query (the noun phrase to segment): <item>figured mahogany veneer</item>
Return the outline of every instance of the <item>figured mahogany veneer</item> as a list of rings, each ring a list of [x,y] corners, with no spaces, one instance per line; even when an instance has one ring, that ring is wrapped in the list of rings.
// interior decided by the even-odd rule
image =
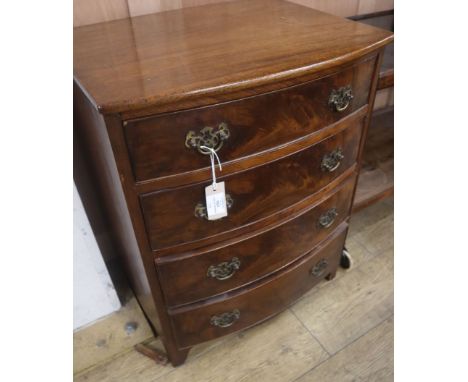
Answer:
[[[292,219],[261,233],[255,233],[240,241],[230,244],[215,245],[213,249],[194,251],[184,256],[169,260],[163,257],[157,259],[159,276],[166,300],[169,306],[173,306],[208,298],[245,285],[282,268],[306,253],[312,248],[327,237],[333,230],[349,216],[352,193],[356,176],[352,176],[340,187],[327,198],[318,204],[314,203]],[[222,280],[208,276],[207,272],[210,268],[224,262],[230,263],[233,259],[238,259],[239,266],[228,279]],[[322,226],[319,219],[334,208],[337,215],[330,226]]]
[[[259,86],[278,89],[297,82],[299,76],[304,82],[340,65],[352,62],[382,47],[392,41],[392,34],[386,31],[279,0],[243,0],[154,14],[75,28],[74,39],[74,63],[77,79],[83,88],[87,89],[97,107],[104,113],[125,113],[126,117],[166,111],[186,109],[202,104],[206,105],[256,94]]]
[[[195,205],[204,202],[205,183],[141,195],[141,204],[152,249],[156,250],[210,238],[222,232],[236,230],[266,218],[306,198],[321,189],[342,174],[356,162],[363,123],[359,121],[345,130],[302,151],[265,165],[237,174],[219,178],[219,181],[224,181],[226,185],[226,192],[232,198],[233,204],[229,211],[228,218],[215,221],[210,221],[195,216]],[[324,157],[340,148],[343,156],[337,169],[331,172],[322,170],[321,165]]]
[[[283,271],[263,281],[250,286],[235,295],[212,300],[207,302],[181,308],[170,310],[175,331],[176,339],[179,347],[183,349],[253,325],[266,319],[286,308],[325,277],[333,277],[336,271],[346,236],[347,227],[344,222],[326,241],[321,243],[309,254]],[[210,321],[213,316],[219,316],[225,313],[232,313],[235,309],[239,311],[239,318],[234,320],[231,326],[221,327],[213,325]],[[319,270],[316,274],[312,273],[317,264]],[[324,265],[320,266],[321,261]]]
[[[243,0],[143,16],[76,28],[74,32],[74,117],[76,133],[84,144],[98,193],[133,289],[154,330],[161,338],[172,365],[184,363],[191,346],[252,326],[281,311],[324,278],[334,278],[344,243],[371,112],[373,106],[384,46],[393,40],[392,33],[279,0]],[[219,153],[224,165],[218,179],[224,181],[232,204],[227,217],[209,222],[203,217],[204,188],[211,183],[209,158],[190,145],[190,138],[205,127],[229,129],[229,138],[223,140]]]
[[[375,66],[375,57],[371,57],[359,64],[328,77],[284,90],[224,104],[137,120],[127,121],[124,128],[131,162],[136,181],[142,181],[201,169],[209,167],[209,161],[206,155],[202,155],[195,149],[188,150],[184,144],[187,133],[192,130],[197,133],[206,127],[216,128],[223,123],[229,130],[230,136],[218,152],[224,164],[234,160],[240,160],[244,157],[270,149],[305,136],[325,127],[350,114],[367,104],[372,74]],[[331,92],[346,86],[351,86],[354,97],[344,112],[337,113],[328,103]]]

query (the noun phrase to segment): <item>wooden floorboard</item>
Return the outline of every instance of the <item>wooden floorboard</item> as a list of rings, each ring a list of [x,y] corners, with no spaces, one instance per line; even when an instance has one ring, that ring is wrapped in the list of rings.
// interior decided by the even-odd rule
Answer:
[[[196,347],[190,352],[186,363],[178,368],[157,365],[149,359],[130,349],[126,352],[75,376],[76,382],[125,382],[224,381],[260,381],[264,380],[281,382],[306,381],[391,381],[393,377],[393,342],[392,327],[393,305],[393,200],[388,198],[353,215],[348,239],[346,244],[353,258],[353,267],[347,271],[340,270],[334,280],[320,284],[289,309],[276,317],[247,331]],[[153,345],[161,348],[160,341],[154,340]]]
[[[355,269],[332,284],[330,283],[311,299],[303,299],[291,308],[295,314],[326,349],[331,354],[336,353],[392,314],[393,310],[393,249],[390,250]]]
[[[370,252],[374,254],[378,254],[383,252],[393,246],[394,232],[393,199],[388,199],[359,212],[358,215],[353,215],[351,219],[351,223],[349,231],[349,237],[359,243]],[[377,214],[380,219],[374,219]]]
[[[393,369],[394,359],[393,334],[394,336],[393,323],[393,316],[369,331],[338,353],[298,379],[296,382],[352,382],[356,381],[377,382],[389,382],[393,381],[394,374]]]
[[[153,334],[135,297],[132,297],[124,307],[117,312],[108,316],[89,326],[75,332],[73,340],[74,351],[73,353],[74,357],[73,368],[75,373],[82,371],[98,363],[109,359],[131,348],[136,344],[146,340],[152,338]],[[125,328],[128,323],[134,324],[135,330],[130,332]]]

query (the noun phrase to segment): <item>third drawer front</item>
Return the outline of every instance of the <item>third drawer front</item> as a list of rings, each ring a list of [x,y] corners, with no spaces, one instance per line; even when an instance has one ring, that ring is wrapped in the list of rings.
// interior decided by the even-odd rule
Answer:
[[[158,265],[160,280],[168,306],[174,306],[192,302],[229,291],[255,281],[286,266],[308,252],[316,245],[323,240],[342,222],[348,217],[354,184],[355,176],[352,176],[332,194],[318,204],[304,212],[299,216],[265,232],[251,236],[241,241],[215,249],[199,251],[179,260],[163,261]]]
[[[361,135],[362,121],[356,123],[337,134],[299,152],[266,165],[260,166],[244,172],[220,178],[225,181],[226,195],[228,203],[228,217],[213,221],[206,220],[205,203],[205,188],[209,182],[141,195],[141,205],[151,246],[154,251],[183,244],[197,242],[209,238],[211,243],[217,240],[216,236],[229,231],[228,236],[238,233],[242,227],[252,228],[253,224],[270,217],[307,198],[327,185],[355,164]]]
[[[338,266],[346,235],[346,227],[344,222],[326,242],[322,242],[316,249],[298,262],[293,264],[267,281],[246,289],[234,296],[201,304],[195,307],[188,306],[181,309],[170,311],[176,338],[179,348],[186,348],[251,326],[262,321],[283,310],[329,274],[335,272]]]

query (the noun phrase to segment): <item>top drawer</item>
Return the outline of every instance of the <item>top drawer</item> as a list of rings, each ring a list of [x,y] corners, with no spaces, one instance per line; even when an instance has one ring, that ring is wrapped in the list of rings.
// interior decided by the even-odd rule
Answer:
[[[125,122],[124,129],[131,164],[137,182],[184,173],[203,168],[209,167],[210,160],[201,153],[200,145],[211,146],[217,149],[223,163],[233,161],[286,143],[314,132],[340,119],[367,104],[375,58],[375,57],[327,77],[283,90],[223,104]]]

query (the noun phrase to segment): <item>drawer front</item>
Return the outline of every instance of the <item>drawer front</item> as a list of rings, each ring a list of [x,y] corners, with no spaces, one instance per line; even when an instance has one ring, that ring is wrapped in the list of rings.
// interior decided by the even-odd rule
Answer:
[[[192,302],[203,299],[238,288],[283,268],[308,252],[316,245],[323,240],[340,224],[348,217],[355,179],[353,175],[342,186],[326,199],[299,216],[272,229],[250,237],[242,241],[213,250],[195,253],[186,258],[158,264],[159,277],[168,306],[173,306]]]
[[[311,253],[297,263],[277,274],[267,281],[247,289],[232,297],[219,301],[203,304],[194,308],[187,307],[171,312],[176,339],[180,348],[189,347],[253,325],[285,309],[307,291],[327,275],[336,271],[344,244],[346,232],[346,228],[341,225],[328,241],[321,244]]]
[[[209,166],[209,158],[193,146],[204,144],[216,148],[220,157],[224,163],[232,161],[273,148],[314,132],[340,119],[367,104],[368,97],[375,59],[372,58],[336,74],[322,79],[276,92],[219,105],[126,122],[124,128],[130,158],[136,182],[188,172]],[[353,97],[351,101],[342,89],[350,85]],[[330,97],[334,98],[330,104]]]
[[[359,122],[335,135],[299,152],[271,163],[240,173],[220,178],[225,182],[226,193],[232,205],[229,210],[228,216],[220,220],[210,221],[203,217],[204,211],[205,187],[210,183],[205,183],[145,194],[140,197],[146,227],[152,249],[156,250],[188,243],[193,243],[208,238],[213,241],[215,236],[229,231],[229,236],[237,230],[271,216],[303,200],[324,187],[352,166],[356,160],[363,122]]]

